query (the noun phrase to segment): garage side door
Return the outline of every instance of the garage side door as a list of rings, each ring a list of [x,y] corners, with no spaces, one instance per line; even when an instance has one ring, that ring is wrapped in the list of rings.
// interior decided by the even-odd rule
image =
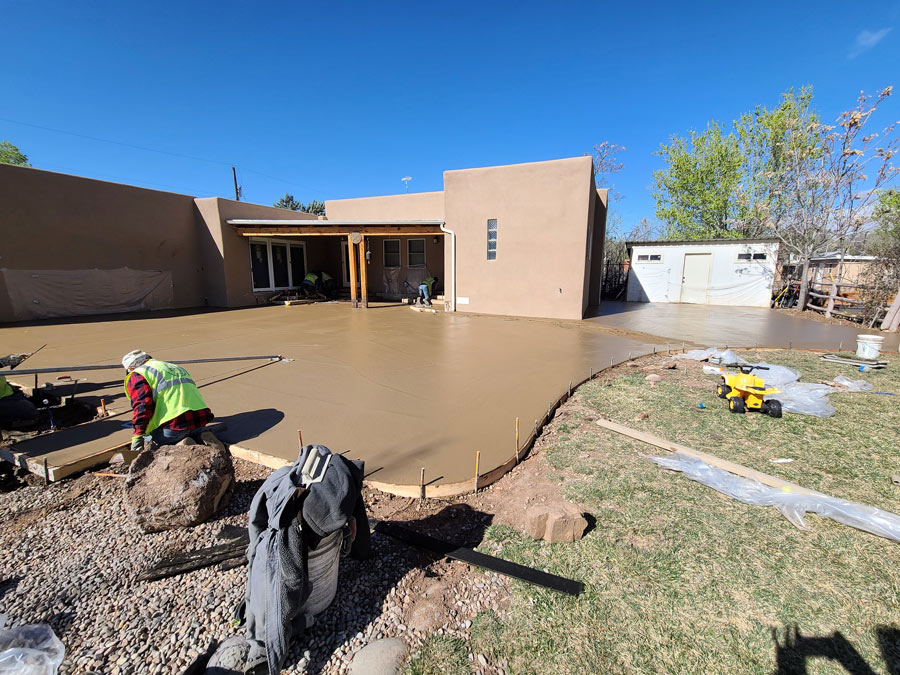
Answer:
[[[680,301],[683,303],[708,304],[708,290],[710,281],[712,253],[685,253],[684,258],[684,263]]]

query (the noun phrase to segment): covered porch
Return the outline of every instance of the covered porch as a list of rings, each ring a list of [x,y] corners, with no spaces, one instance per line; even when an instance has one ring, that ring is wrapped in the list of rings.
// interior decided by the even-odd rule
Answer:
[[[228,219],[226,223],[249,242],[250,268],[253,293],[297,289],[309,272],[324,273],[333,279],[337,288],[349,294],[352,307],[367,308],[370,298],[396,300],[415,295],[419,284],[428,277],[439,278],[434,291],[447,297],[451,311],[455,311],[455,235],[445,227],[443,220],[395,220],[389,221],[321,220]],[[445,237],[451,238],[449,266],[445,253]]]

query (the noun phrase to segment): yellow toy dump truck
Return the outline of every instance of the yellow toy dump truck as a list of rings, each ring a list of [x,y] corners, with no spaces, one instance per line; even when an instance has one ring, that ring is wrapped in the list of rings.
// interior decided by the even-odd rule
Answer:
[[[782,418],[782,406],[780,401],[772,399],[764,400],[764,396],[782,393],[776,387],[766,387],[763,378],[753,374],[752,370],[768,370],[767,367],[748,364],[725,364],[725,368],[735,368],[737,372],[723,374],[721,383],[716,386],[716,396],[728,400],[729,408],[733,413],[744,413],[748,411],[757,411],[775,418]]]

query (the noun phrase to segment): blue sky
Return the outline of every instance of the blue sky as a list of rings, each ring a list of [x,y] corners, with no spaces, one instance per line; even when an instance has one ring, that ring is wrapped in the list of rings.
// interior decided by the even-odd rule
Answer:
[[[900,84],[900,2],[611,3],[591,2],[426,2],[238,3],[225,1],[169,3],[0,1],[4,45],[0,79],[0,137],[18,145],[39,168],[203,196],[233,194],[230,165],[236,165],[246,200],[269,205],[286,191],[305,201],[403,192],[402,176],[412,176],[410,191],[442,190],[442,170],[543,160],[584,154],[604,140],[626,146],[624,171],[613,181],[625,198],[614,205],[627,226],[653,214],[652,171],[662,164],[653,154],[669,136],[704,127],[709,119],[728,121],[757,104],[775,105],[783,90],[811,83],[819,112],[828,120],[855,103],[857,93]],[[900,86],[877,121],[900,120]]]

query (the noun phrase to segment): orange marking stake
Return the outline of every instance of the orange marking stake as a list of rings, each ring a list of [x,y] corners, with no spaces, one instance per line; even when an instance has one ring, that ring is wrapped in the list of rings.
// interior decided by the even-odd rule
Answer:
[[[302,431],[302,430],[298,429],[298,430],[299,443],[301,450],[303,446]]]

